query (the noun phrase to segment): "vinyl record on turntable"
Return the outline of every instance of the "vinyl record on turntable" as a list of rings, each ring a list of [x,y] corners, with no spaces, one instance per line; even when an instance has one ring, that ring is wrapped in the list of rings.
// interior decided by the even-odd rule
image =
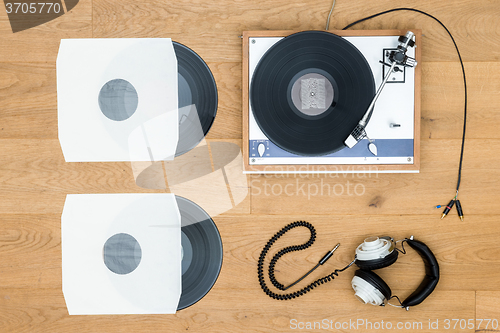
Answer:
[[[182,291],[177,310],[181,310],[196,303],[208,293],[217,280],[222,264],[223,253],[221,237],[215,224],[211,218],[203,209],[193,202],[180,196],[176,196],[177,203],[181,216],[181,240],[183,252],[182,265]]]
[[[212,73],[207,65],[199,55],[185,45],[173,41],[174,50],[177,58],[178,66],[178,97],[179,119],[179,139],[175,157],[180,156],[198,145],[202,139],[206,136],[212,125],[216,115],[218,102],[217,87]]]
[[[250,100],[255,120],[264,134],[277,146],[293,154],[308,156],[318,156],[333,153],[345,147],[344,142],[365,112],[375,93],[374,77],[367,61],[358,49],[347,40],[331,33],[320,31],[304,31],[287,36],[272,46],[261,59],[253,74],[250,90]]]

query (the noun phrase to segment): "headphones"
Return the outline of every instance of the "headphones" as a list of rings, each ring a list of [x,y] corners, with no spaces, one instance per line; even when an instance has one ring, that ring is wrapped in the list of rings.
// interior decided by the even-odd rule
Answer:
[[[355,263],[359,268],[355,273],[351,283],[353,290],[354,288],[356,298],[365,304],[379,305],[383,306],[392,298],[397,298],[402,308],[409,310],[409,307],[417,305],[426,299],[434,290],[439,280],[439,265],[434,255],[427,245],[420,241],[416,240],[412,237],[402,240],[402,251],[396,248],[396,243],[391,237],[370,237],[365,239],[363,243],[356,248],[356,256]],[[402,302],[401,302],[397,296],[393,296],[390,288],[384,280],[372,271],[390,266],[396,262],[398,257],[399,252],[406,254],[404,247],[405,242],[417,252],[424,261],[426,274],[424,278],[416,290]]]
[[[307,249],[313,244],[316,238],[316,231],[311,223],[304,221],[296,221],[285,226],[270,239],[261,251],[257,266],[258,279],[262,290],[270,297],[277,300],[289,300],[297,298],[324,284],[334,280],[339,274],[355,264],[359,267],[351,282],[356,298],[365,304],[385,306],[387,304],[409,310],[409,307],[417,305],[424,301],[434,290],[439,280],[439,265],[433,253],[423,242],[416,240],[412,236],[396,242],[390,237],[368,237],[356,249],[356,254],[354,260],[343,268],[335,270],[328,275],[318,279],[299,290],[287,293],[276,293],[269,288],[264,278],[264,261],[271,248],[276,241],[289,231],[297,227],[304,227],[310,230],[310,237],[307,242],[299,245],[288,246],[278,251],[272,258],[269,264],[268,271],[269,279],[274,287],[282,292],[294,286],[305,278],[317,268],[329,260],[340,245],[340,243],[324,255],[314,267],[294,282],[286,286],[279,282],[275,276],[275,265],[281,257],[288,253]],[[401,302],[398,296],[393,296],[391,290],[384,280],[371,271],[389,266],[396,262],[399,253],[406,254],[404,243],[408,243],[423,259],[425,266],[426,274],[419,286],[411,295]],[[399,301],[400,307],[388,302],[394,297]],[[396,247],[397,242],[401,242],[401,250]]]

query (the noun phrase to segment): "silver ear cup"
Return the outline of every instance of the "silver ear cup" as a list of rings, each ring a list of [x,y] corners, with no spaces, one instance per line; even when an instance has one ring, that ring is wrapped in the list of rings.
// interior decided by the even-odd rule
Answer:
[[[392,253],[394,249],[394,245],[390,239],[381,238],[377,237],[369,237],[364,240],[364,242],[357,247],[356,252],[356,256],[358,260],[364,261],[380,259],[385,257]]]
[[[355,292],[355,297],[360,301],[365,304],[380,305],[384,303],[385,299],[384,295],[376,288],[374,286],[358,276],[354,276],[351,282],[352,287]]]

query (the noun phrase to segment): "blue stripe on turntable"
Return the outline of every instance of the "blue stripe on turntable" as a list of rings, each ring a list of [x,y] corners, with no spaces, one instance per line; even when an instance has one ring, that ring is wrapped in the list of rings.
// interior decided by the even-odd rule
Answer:
[[[378,139],[373,141],[377,147],[378,157],[400,157],[413,156],[414,140],[412,139]],[[269,140],[250,140],[249,145],[249,157],[259,157],[258,151],[258,145],[261,143],[265,144],[266,150],[262,157],[299,157],[308,158],[308,156],[301,156],[290,153],[278,147]],[[373,155],[368,149],[368,145],[369,141],[366,138],[350,149],[346,147],[346,148],[331,154],[320,156],[323,157],[373,157]]]

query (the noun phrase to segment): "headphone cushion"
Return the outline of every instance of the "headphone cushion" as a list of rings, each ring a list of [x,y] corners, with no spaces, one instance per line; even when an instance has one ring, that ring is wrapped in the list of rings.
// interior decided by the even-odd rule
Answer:
[[[414,306],[419,304],[429,296],[434,290],[439,280],[439,266],[437,260],[432,252],[428,246],[422,242],[414,239],[415,240],[408,240],[407,242],[422,258],[424,262],[425,266],[426,274],[424,278],[418,288],[409,296],[401,303],[405,307],[410,306]]]
[[[390,254],[383,258],[381,258],[370,260],[356,260],[355,262],[358,267],[363,270],[374,270],[379,269],[390,266],[391,265],[395,263],[398,257],[398,251],[394,250],[390,253]]]
[[[356,276],[364,280],[381,292],[388,301],[392,297],[392,292],[390,288],[384,280],[375,273],[370,271],[359,269],[355,272],[355,276]]]

